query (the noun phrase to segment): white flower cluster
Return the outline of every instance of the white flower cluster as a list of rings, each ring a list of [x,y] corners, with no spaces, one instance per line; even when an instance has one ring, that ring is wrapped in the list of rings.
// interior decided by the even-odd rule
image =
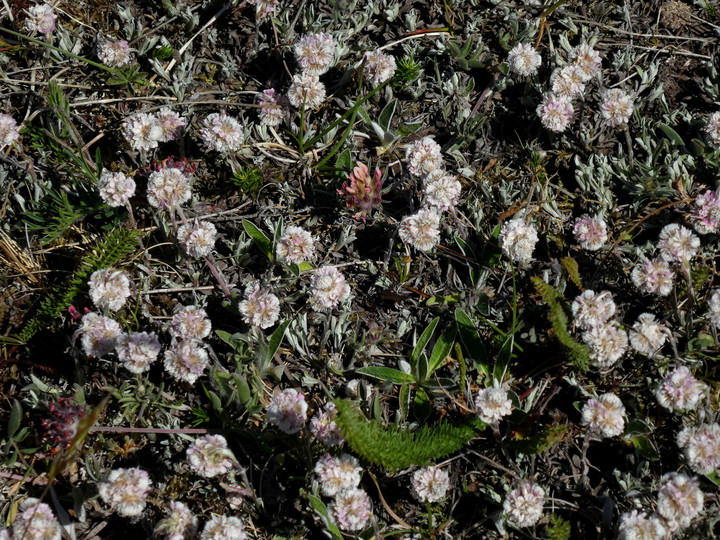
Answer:
[[[509,398],[507,392],[502,386],[498,380],[494,380],[493,386],[479,391],[475,399],[475,407],[479,417],[484,423],[493,424],[500,421],[504,417],[512,414],[512,402]]]
[[[598,215],[592,217],[586,216],[577,220],[574,226],[573,231],[575,238],[580,244],[582,248],[591,251],[598,251],[606,242],[608,237],[607,232],[607,223]]]
[[[571,309],[574,319],[575,324],[582,330],[588,330],[603,325],[615,315],[616,309],[616,305],[610,292],[605,290],[599,293],[589,289],[584,291],[572,302]]]
[[[389,80],[394,76],[396,69],[396,63],[395,58],[391,55],[386,54],[379,50],[367,52],[365,55],[365,60],[363,72],[366,80],[370,82],[371,86],[376,87]]]
[[[275,393],[266,409],[267,420],[270,424],[276,426],[282,431],[288,434],[294,434],[301,430],[307,419],[307,414],[308,406],[303,393],[291,388]]]
[[[616,128],[627,125],[628,121],[634,110],[634,106],[632,97],[621,89],[613,88],[605,92],[600,107],[601,115],[606,125]]]
[[[518,527],[528,527],[537,523],[542,516],[545,494],[544,490],[538,485],[529,481],[521,481],[516,488],[511,491],[507,496],[504,502],[504,511],[509,522]]]
[[[177,341],[165,352],[163,361],[165,369],[172,377],[178,380],[192,384],[203,374],[209,362],[208,354],[201,344],[194,340],[185,340]]]
[[[326,266],[316,270],[313,275],[311,282],[312,298],[311,298],[313,310],[326,310],[333,309],[347,300],[350,296],[350,288],[343,274],[335,266]]]
[[[143,373],[149,369],[152,362],[156,361],[161,349],[161,345],[158,336],[154,333],[150,332],[132,332],[118,337],[116,344],[116,351],[118,358],[125,368],[131,372],[137,374]]]
[[[133,179],[120,172],[114,173],[104,169],[98,182],[99,193],[103,201],[111,207],[119,207],[129,205],[129,200],[135,193],[136,185]]]
[[[408,170],[413,176],[424,177],[436,170],[441,168],[444,162],[440,145],[434,141],[432,137],[427,136],[415,142],[407,149],[406,156]]]
[[[189,256],[196,258],[200,258],[208,256],[214,247],[217,236],[217,229],[212,223],[205,221],[200,221],[196,220],[192,223],[186,223],[179,228],[177,234],[178,239]]]
[[[698,478],[692,478],[680,473],[671,472],[664,475],[661,479],[662,485],[658,491],[657,513],[665,519],[666,528],[673,532],[688,526],[691,522],[703,509],[704,495],[699,486]]]
[[[243,126],[238,120],[231,116],[221,113],[211,113],[204,119],[202,128],[199,131],[199,137],[206,148],[211,151],[215,151],[221,153],[230,153],[239,150],[244,140]]]
[[[446,173],[445,171],[436,169],[436,170],[428,174],[426,178],[423,191],[428,204],[439,211],[445,211],[455,207],[457,204],[462,191],[461,183],[456,178],[456,177]]]
[[[422,251],[430,251],[439,240],[440,230],[440,216],[435,210],[428,208],[423,208],[413,215],[405,217],[401,222],[399,228],[399,235],[403,242],[407,243]]]
[[[182,170],[172,167],[166,167],[156,171],[152,172],[148,178],[147,195],[148,201],[150,205],[156,208],[165,210],[174,209],[186,202],[191,198],[190,178],[184,174]]]
[[[334,39],[331,35],[324,33],[313,33],[302,36],[294,46],[294,53],[299,65],[304,73],[317,76],[324,74],[331,66],[334,59],[336,47],[336,43]]]
[[[532,45],[524,43],[518,43],[509,51],[507,61],[510,71],[518,74],[524,77],[534,75],[540,67],[542,60],[541,56]]]
[[[27,14],[27,18],[25,20],[25,29],[30,32],[38,32],[45,35],[51,34],[55,28],[57,18],[54,12],[52,5],[46,3],[44,4],[37,4],[25,10]]]
[[[155,535],[168,537],[168,540],[183,540],[194,535],[197,528],[197,519],[192,513],[186,504],[179,501],[171,501],[168,505],[169,515],[159,521],[156,525],[154,531]]]
[[[265,289],[261,288],[259,283],[252,283],[245,288],[245,299],[239,303],[239,309],[242,315],[244,321],[248,324],[264,329],[271,327],[276,323],[280,312],[280,302],[277,296]]]
[[[124,66],[130,64],[132,60],[131,56],[129,43],[125,40],[115,40],[101,39],[98,44],[97,54],[101,62],[107,66],[115,68]]]
[[[660,258],[653,259],[645,259],[632,270],[631,279],[634,285],[643,292],[650,294],[656,294],[660,296],[666,296],[672,291],[675,274],[667,262]]]
[[[299,109],[304,106],[307,109],[313,109],[322,104],[326,96],[326,90],[324,85],[316,75],[305,73],[293,75],[293,81],[288,91],[287,96],[289,101],[292,106]]]
[[[412,490],[416,498],[421,502],[435,503],[444,500],[450,487],[448,471],[435,466],[428,466],[418,469],[413,473],[411,481]]]
[[[667,531],[663,524],[662,518],[656,515],[651,515],[637,510],[633,510],[622,515],[620,519],[618,531],[618,536],[620,540],[659,540],[666,537]]]
[[[18,125],[14,118],[8,114],[2,113],[0,116],[0,150],[14,143],[20,137]]]
[[[620,399],[615,395],[611,393],[607,393],[595,398],[591,398],[584,406],[582,412],[582,420],[591,432],[602,437],[612,437],[620,435],[624,429],[625,420],[624,422],[625,409]]]
[[[197,306],[189,305],[191,306],[182,306],[173,316],[171,320],[171,330],[173,335],[177,338],[183,340],[200,340],[209,336],[212,328],[211,323],[205,310]]]
[[[187,460],[192,470],[199,475],[208,478],[224,474],[231,470],[235,465],[237,461],[232,451],[228,448],[227,441],[222,435],[206,435],[196,439],[187,451]]]
[[[538,241],[538,236],[536,228],[531,224],[526,223],[523,218],[515,218],[504,223],[501,230],[499,238],[500,244],[503,251],[512,261],[522,264],[528,263],[532,260],[532,256],[535,246]]]
[[[115,349],[116,343],[122,332],[119,324],[112,319],[92,312],[83,315],[81,327],[78,332],[81,336],[81,344],[84,352],[87,356],[94,357],[101,357]]]
[[[240,518],[232,516],[213,515],[211,519],[207,521],[200,536],[200,540],[246,540],[248,536],[243,522]]]
[[[683,265],[687,265],[692,258],[696,255],[700,245],[700,239],[689,229],[676,223],[664,226],[660,233],[657,246],[661,257],[669,263],[674,263]]]
[[[326,454],[317,461],[314,470],[320,484],[320,490],[324,496],[333,497],[334,501],[328,506],[329,514],[335,523],[345,531],[358,531],[364,528],[372,516],[371,502],[366,492],[358,488],[361,478],[362,470],[356,458],[348,454],[343,454],[338,457]]]
[[[151,485],[151,481],[147,472],[139,468],[121,468],[112,470],[106,481],[99,484],[98,489],[101,499],[110,506],[112,510],[125,517],[137,516],[144,510]]]
[[[12,530],[13,536],[6,535],[6,538],[22,539],[27,540],[61,540],[62,537],[60,524],[48,504],[40,502],[40,500],[35,498],[29,498],[21,503],[17,516],[12,524]],[[0,528],[0,539],[4,537]]]
[[[176,139],[180,136],[182,129],[185,125],[185,120],[176,113],[169,109],[162,109],[156,113],[138,113],[125,120],[123,126],[124,135],[134,150],[139,151],[145,151],[157,148],[160,142],[168,142]]]
[[[610,367],[622,357],[628,347],[628,335],[618,322],[611,319],[616,313],[616,306],[610,292],[604,291],[597,293],[591,290],[586,290],[573,301],[571,308],[576,326],[584,331],[581,338],[590,349],[590,358],[594,365],[604,368]]]
[[[131,294],[129,275],[125,272],[111,268],[106,268],[93,272],[88,283],[90,296],[93,302],[98,308],[108,311],[116,311],[123,307],[127,299]]]
[[[657,322],[654,315],[649,313],[642,313],[629,331],[629,339],[631,347],[636,351],[647,356],[653,357],[661,350],[667,340],[669,334],[669,330],[664,324]]]
[[[700,403],[707,394],[709,387],[704,383],[697,380],[686,366],[680,366],[668,373],[656,389],[656,397],[660,405],[672,411],[677,410],[693,410],[697,409]]]
[[[296,226],[289,226],[284,229],[283,233],[278,240],[276,246],[276,257],[281,262],[285,262],[299,264],[312,261],[315,255],[315,240],[311,234],[303,228]]]
[[[267,126],[275,127],[281,124],[285,115],[285,111],[283,106],[284,98],[271,87],[258,94],[258,112],[261,123]]]
[[[717,148],[720,148],[720,111],[714,113],[709,117],[705,127],[705,131],[711,144]]]
[[[686,459],[691,469],[698,474],[709,474],[720,467],[720,424],[715,423],[711,424],[703,424],[697,427],[686,427],[678,433],[677,440],[678,445],[683,451]]]
[[[320,442],[328,446],[338,446],[344,443],[344,439],[340,430],[335,421],[337,414],[337,408],[333,402],[328,402],[321,411],[318,411],[312,418],[310,422],[310,430]]]

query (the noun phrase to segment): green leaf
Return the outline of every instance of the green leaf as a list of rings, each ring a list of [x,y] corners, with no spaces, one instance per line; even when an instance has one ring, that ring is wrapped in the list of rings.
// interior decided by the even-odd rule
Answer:
[[[272,259],[272,241],[258,228],[251,222],[247,220],[243,220],[242,224],[245,231],[253,240],[261,251],[270,259]]]
[[[658,127],[662,130],[667,137],[674,145],[681,146],[686,146],[682,138],[673,128],[668,125],[664,123],[658,123]]]
[[[394,116],[397,104],[397,99],[392,99],[382,110],[379,116],[378,123],[384,132],[388,131],[391,125],[392,119]]]
[[[272,360],[280,345],[283,339],[286,329],[290,323],[289,320],[281,323],[271,336],[268,345],[267,356],[265,360],[269,364]]]
[[[8,424],[8,437],[12,438],[15,434],[19,428],[23,416],[22,405],[16,398],[12,403]]]
[[[396,384],[411,383],[416,382],[415,377],[412,375],[393,368],[376,366],[378,367],[371,366],[369,367],[364,367],[356,370],[356,373],[375,378],[380,380],[392,382]]]
[[[470,318],[460,307],[455,310],[455,319],[460,335],[460,339],[466,350],[469,356],[475,363],[476,368],[486,376],[488,376],[490,372],[488,361],[487,353],[479,334]]]
[[[656,445],[647,435],[638,435],[631,437],[631,441],[640,454],[647,459],[652,460],[656,460],[660,458],[660,455]]]
[[[417,361],[427,344],[430,340],[436,327],[439,322],[440,318],[436,317],[425,329],[421,335],[418,341],[411,354],[411,361],[413,365],[417,363]]]
[[[433,348],[428,365],[428,372],[427,376],[430,377],[435,370],[439,368],[451,351],[454,343],[457,329],[455,325],[451,325],[442,333]]]
[[[430,398],[424,388],[417,388],[413,404],[413,412],[418,422],[424,424],[430,416],[432,412],[432,406]]]
[[[332,521],[329,517],[326,505],[317,497],[308,493],[308,498],[313,509],[320,517],[327,530],[332,536],[333,540],[344,540],[344,537],[339,529]]]
[[[337,156],[335,163],[335,168],[339,170],[347,171],[352,170],[353,164],[350,149],[346,148],[341,152]]]

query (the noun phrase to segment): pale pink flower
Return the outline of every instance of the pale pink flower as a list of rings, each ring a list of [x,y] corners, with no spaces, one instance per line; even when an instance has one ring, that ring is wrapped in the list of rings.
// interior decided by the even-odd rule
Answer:
[[[648,516],[646,513],[634,510],[628,513],[624,513],[620,518],[618,531],[619,535],[619,540],[661,540],[665,538],[668,532],[664,526],[662,519],[655,515]]]
[[[693,471],[699,474],[709,474],[720,467],[720,425],[716,423],[711,424],[703,424],[696,428],[688,427],[680,431],[677,437],[678,445],[683,451],[688,464]]]
[[[164,136],[163,128],[159,120],[156,115],[145,113],[138,113],[125,120],[123,124],[123,132],[125,137],[135,151],[147,151],[158,147],[158,144]]]
[[[630,330],[629,335],[630,344],[633,349],[642,354],[649,356],[653,356],[660,351],[666,342],[669,331],[667,327],[661,323],[657,322],[654,315],[649,313],[643,313],[638,318]]]
[[[611,321],[602,325],[593,327],[581,335],[583,340],[590,350],[590,359],[592,364],[602,368],[608,368],[617,362],[624,354],[628,345],[628,336],[624,329],[615,321]]]
[[[439,174],[437,175],[431,175],[433,179],[428,179],[424,188],[427,203],[441,211],[447,210],[456,206],[462,191],[462,185],[455,177],[447,174]]]
[[[716,148],[720,148],[720,111],[719,111],[712,114],[708,119],[707,123],[705,127],[705,131],[712,145],[716,147]]]
[[[552,93],[557,96],[566,97],[570,99],[574,99],[582,96],[585,91],[585,81],[587,80],[583,71],[577,65],[570,65],[554,70],[551,76],[551,83]]]
[[[239,303],[239,309],[245,322],[263,329],[273,326],[278,321],[280,310],[280,303],[278,297],[266,289],[260,287],[259,283],[254,283],[247,286],[245,290],[245,299]]]
[[[559,133],[565,131],[572,121],[574,114],[574,108],[569,98],[565,96],[556,96],[552,94],[544,94],[542,103],[538,106],[536,111],[541,120],[543,126],[551,131]]]
[[[205,435],[196,439],[187,450],[187,460],[192,470],[199,475],[208,478],[227,473],[236,465],[236,459],[232,451],[228,448],[227,441],[222,435]]]
[[[368,215],[370,215],[373,209],[381,203],[381,195],[382,183],[381,179],[382,173],[380,169],[376,167],[373,175],[370,175],[368,168],[365,164],[358,162],[350,174],[348,181],[344,182],[338,193],[345,196],[347,208],[358,210],[352,217],[361,219],[365,222]]]
[[[579,68],[584,75],[586,81],[596,75],[601,73],[602,69],[602,61],[599,53],[586,43],[581,43],[581,44],[572,49],[569,54],[569,59],[573,64]]]
[[[631,278],[634,285],[647,294],[656,294],[660,296],[667,296],[672,290],[674,278],[674,273],[667,262],[659,258],[653,259],[645,259],[632,270]]]
[[[426,208],[420,210],[415,214],[402,219],[399,226],[399,235],[402,241],[409,244],[422,251],[430,251],[439,240],[440,232],[440,216],[434,209]]]
[[[507,393],[498,380],[495,380],[492,387],[485,388],[479,391],[475,399],[475,407],[481,420],[486,423],[490,424],[498,422],[504,417],[512,414],[512,402]]]
[[[119,172],[114,173],[104,169],[98,183],[99,192],[103,201],[111,207],[116,207],[127,206],[131,197],[135,194],[136,185],[134,180]]]
[[[336,43],[334,39],[331,35],[324,33],[313,33],[302,36],[294,46],[294,51],[296,58],[304,73],[312,75],[318,76],[328,71],[333,61],[336,47]]]
[[[203,120],[203,126],[199,132],[200,139],[206,148],[221,153],[227,153],[239,151],[244,139],[244,135],[242,126],[238,120],[223,113],[211,113]]]
[[[117,311],[123,306],[132,293],[130,287],[130,280],[128,274],[121,270],[116,270],[112,268],[107,268],[93,272],[88,283],[90,297],[95,305],[102,310]]]
[[[153,207],[161,209],[173,209],[188,201],[191,197],[191,191],[189,178],[178,168],[163,168],[158,171],[151,173],[148,180],[147,193],[148,202]]]
[[[518,43],[509,51],[507,60],[510,71],[514,72],[522,76],[530,76],[536,73],[540,66],[542,61],[541,56],[531,44],[523,43]]]
[[[319,411],[311,418],[310,425],[310,430],[318,440],[327,446],[338,446],[344,443],[344,439],[340,430],[335,421],[337,414],[336,405],[332,402],[328,402],[323,409]]]
[[[655,394],[660,405],[670,410],[695,410],[707,394],[709,387],[704,383],[696,379],[687,367],[683,366],[679,366],[667,374],[657,388]]]
[[[307,73],[303,73],[293,76],[293,81],[288,91],[287,96],[289,101],[292,106],[298,109],[304,106],[306,110],[313,109],[322,104],[326,96],[326,90],[324,85],[317,76]]]
[[[596,398],[591,398],[584,406],[582,412],[582,417],[583,425],[586,425],[591,432],[602,437],[612,437],[620,435],[624,430],[625,422],[624,418],[625,414],[625,409],[620,399],[615,395],[611,393],[606,393]]]
[[[200,536],[200,540],[246,540],[248,536],[243,522],[240,518],[232,516],[213,515],[211,519],[207,521]]]
[[[18,125],[14,118],[8,114],[2,113],[0,116],[0,150],[14,143],[20,137]]]
[[[598,251],[606,242],[608,237],[607,232],[607,226],[604,220],[598,215],[593,217],[585,216],[576,221],[573,230],[575,238],[580,244],[582,248],[591,251]]]
[[[40,502],[40,500],[35,498],[28,498],[20,504],[19,510],[12,526],[12,530],[13,536],[8,535],[7,538],[15,538],[15,540],[61,540],[62,537],[60,524],[48,504]]]
[[[161,127],[162,133],[159,140],[162,142],[168,142],[179,138],[182,132],[182,128],[186,125],[185,119],[183,118],[177,113],[167,108],[159,110],[156,114],[156,117]]]
[[[101,38],[98,44],[97,54],[102,63],[109,67],[115,68],[124,66],[132,62],[129,43],[125,40],[110,40]]]
[[[160,536],[164,536],[171,540],[183,540],[194,535],[197,528],[197,519],[192,513],[186,504],[179,501],[171,501],[168,505],[169,515],[159,521],[155,527],[154,534]]]
[[[317,462],[314,468],[314,471],[318,478],[322,494],[329,497],[334,497],[343,492],[356,488],[360,483],[362,471],[362,467],[360,467],[356,458],[348,454],[343,454],[338,457],[333,456],[329,454],[325,454]]]
[[[30,32],[36,31],[45,35],[52,33],[56,26],[56,22],[57,18],[54,12],[52,5],[46,3],[44,4],[37,4],[25,10],[28,16],[25,20],[25,29]]]
[[[205,221],[197,221],[183,225],[178,230],[177,236],[184,249],[189,256],[196,258],[200,258],[208,256],[214,247],[217,235],[217,229],[212,223]]]
[[[87,356],[101,357],[110,352],[115,348],[116,342],[122,333],[120,326],[117,322],[107,317],[91,312],[83,316],[82,325],[79,331],[83,350]]]
[[[521,481],[516,488],[511,491],[507,496],[503,504],[504,510],[508,520],[514,525],[520,527],[528,527],[537,523],[542,516],[545,493],[540,486],[529,481]]]
[[[151,485],[151,481],[147,472],[139,468],[119,468],[112,471],[106,480],[98,485],[98,490],[101,498],[112,510],[125,517],[137,516],[144,510]]]
[[[181,339],[202,339],[207,337],[211,331],[211,323],[204,309],[196,306],[182,306],[179,310],[172,318],[171,323],[171,327],[173,335]]]
[[[604,291],[597,293],[592,290],[588,289],[582,292],[572,303],[571,308],[575,323],[580,329],[587,330],[604,324],[614,316],[616,311],[616,305],[610,291]]]
[[[187,383],[192,384],[201,376],[209,363],[208,354],[201,346],[192,340],[178,341],[169,349],[165,352],[164,359],[164,366],[167,372],[174,378]]]
[[[315,255],[315,240],[311,233],[300,227],[296,226],[288,226],[284,230],[276,245],[276,256],[279,261],[299,264],[312,261]]]
[[[443,163],[443,159],[440,145],[436,143],[432,137],[426,136],[409,146],[406,153],[407,166],[410,173],[415,176],[422,177],[426,176],[433,171],[442,167]]]
[[[710,322],[716,329],[720,329],[720,289],[714,291],[710,298],[708,302],[708,313]]]
[[[696,231],[701,235],[716,233],[720,228],[720,197],[717,191],[708,190],[697,196],[694,205],[693,211],[690,218]]]
[[[535,246],[538,241],[538,236],[536,228],[531,224],[527,224],[523,218],[515,218],[504,223],[499,236],[499,241],[503,252],[512,260],[519,263],[528,263],[532,260],[532,256]]]
[[[700,246],[700,239],[687,228],[676,223],[664,226],[660,233],[657,246],[660,252],[661,257],[668,262],[686,264],[695,256]]]
[[[258,112],[261,123],[268,126],[273,127],[280,125],[285,117],[286,112],[283,106],[283,99],[281,95],[277,93],[273,88],[269,88],[258,94]]]
[[[312,298],[312,306],[314,310],[334,309],[350,297],[350,287],[347,283],[343,274],[335,266],[325,266],[315,271],[311,280]]]
[[[448,472],[435,466],[427,466],[419,469],[414,472],[412,476],[411,483],[413,492],[418,501],[423,502],[435,503],[444,500],[450,487]]]
[[[699,486],[699,482],[697,478],[674,472],[664,474],[661,479],[662,485],[658,493],[657,511],[667,522],[668,527],[674,531],[687,527],[691,522],[703,509],[704,495]]]
[[[634,106],[632,97],[621,89],[615,88],[605,92],[603,99],[600,105],[600,112],[605,124],[611,127],[620,127],[627,124],[629,119],[633,112]]]
[[[297,433],[303,426],[307,419],[307,412],[308,406],[302,393],[294,389],[286,389],[281,392],[277,392],[270,401],[266,411],[268,423],[276,426],[282,431],[289,434]]]
[[[346,531],[359,531],[365,528],[372,517],[372,507],[370,499],[366,492],[361,489],[356,488],[350,490],[344,491],[337,496],[333,503],[330,504],[328,508],[330,516],[337,524],[342,529]]]
[[[364,75],[365,79],[370,82],[371,86],[376,87],[392,78],[396,70],[396,63],[393,56],[383,53],[382,51],[377,50],[365,53]]]
[[[116,348],[118,359],[123,365],[127,369],[133,373],[138,374],[142,373],[148,370],[152,362],[156,361],[161,349],[161,345],[157,335],[151,332],[132,332],[134,333],[124,334],[117,339]]]

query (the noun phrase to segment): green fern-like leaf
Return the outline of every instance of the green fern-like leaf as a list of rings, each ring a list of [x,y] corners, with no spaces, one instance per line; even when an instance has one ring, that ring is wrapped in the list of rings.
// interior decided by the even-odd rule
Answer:
[[[552,514],[550,517],[550,522],[548,526],[546,535],[548,540],[568,540],[571,538],[572,530],[569,522],[556,514]]]
[[[446,423],[435,426],[426,426],[416,431],[406,431],[393,426],[384,427],[380,422],[367,420],[362,413],[347,400],[337,399],[335,403],[338,410],[337,423],[345,439],[355,452],[368,461],[392,470],[396,470],[415,465],[425,465],[457,451],[486,426],[475,418],[455,424]]]
[[[570,334],[568,327],[568,320],[567,307],[564,302],[563,296],[551,286],[538,277],[531,277],[532,281],[537,291],[548,306],[550,310],[550,314],[549,319],[555,331],[555,335],[562,346],[568,358],[573,364],[577,368],[583,371],[588,371],[590,359],[588,347],[574,340]]]
[[[124,260],[137,249],[138,241],[143,234],[135,229],[117,228],[110,231],[97,245],[90,254],[85,257],[76,270],[74,274],[65,285],[57,288],[44,299],[34,317],[23,329],[19,335],[19,339],[24,343],[28,342],[40,329],[51,325],[54,320],[74,302],[79,293],[83,292],[92,273],[97,270],[113,266]]]

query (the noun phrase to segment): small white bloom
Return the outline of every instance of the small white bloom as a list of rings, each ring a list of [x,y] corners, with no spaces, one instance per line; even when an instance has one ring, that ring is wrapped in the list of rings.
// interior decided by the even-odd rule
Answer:
[[[532,45],[523,43],[519,43],[512,48],[508,54],[508,64],[511,71],[523,76],[530,76],[536,73],[541,64],[542,60],[540,55]]]
[[[115,68],[124,66],[132,62],[129,43],[125,40],[115,40],[101,39],[98,44],[97,54],[101,62],[107,66]]]
[[[113,173],[107,170],[104,170],[98,182],[98,187],[102,200],[111,207],[128,206],[130,198],[135,194],[136,185],[134,180],[119,172]]]
[[[82,325],[79,331],[83,350],[87,356],[101,357],[110,352],[115,348],[116,343],[122,332],[119,324],[115,321],[107,317],[91,312],[83,316]]]
[[[634,285],[647,294],[656,294],[660,296],[667,296],[672,290],[674,279],[674,273],[667,262],[659,258],[654,259],[645,259],[633,269],[631,276]]]
[[[12,530],[13,536],[10,535],[8,529],[7,539],[15,538],[17,540],[61,540],[61,529],[58,521],[49,505],[35,498],[29,498],[21,503],[18,514],[12,526]],[[0,539],[4,536],[0,532]]]
[[[318,76],[328,71],[332,64],[334,57],[336,46],[334,38],[330,35],[326,33],[312,33],[302,36],[294,46],[295,55],[304,73],[316,76]]]
[[[56,22],[57,18],[54,12],[52,5],[46,3],[44,4],[37,4],[27,9],[26,12],[28,16],[25,20],[25,29],[31,32],[37,31],[42,34],[48,35],[53,32],[56,26]]]
[[[286,389],[281,392],[276,393],[271,400],[266,411],[267,419],[270,424],[276,426],[285,433],[291,434],[298,433],[307,420],[307,412],[308,406],[302,393],[294,389]]]
[[[177,236],[184,249],[191,257],[198,258],[205,257],[210,254],[214,246],[217,235],[217,229],[212,223],[205,221],[195,221],[194,223],[182,225],[178,230]]]
[[[620,540],[661,540],[665,538],[668,532],[663,525],[662,519],[655,515],[650,516],[637,510],[634,510],[628,513],[625,513],[621,516],[618,531]]]
[[[584,75],[586,80],[588,80],[594,76],[601,73],[602,69],[602,61],[599,53],[586,43],[581,43],[581,44],[572,49],[569,54],[569,59],[573,64],[579,68]]]
[[[698,474],[709,474],[720,467],[720,425],[716,423],[711,424],[703,424],[696,428],[689,427],[680,431],[677,437],[678,446],[683,449],[685,457],[691,469]]]
[[[213,150],[220,153],[226,153],[235,152],[239,150],[244,140],[244,136],[242,124],[236,119],[223,113],[211,113],[203,120],[203,127],[199,130],[199,135],[202,142],[208,150]]]
[[[414,215],[403,218],[399,226],[399,235],[402,241],[409,244],[422,251],[430,251],[439,240],[440,230],[439,226],[440,222],[440,215],[433,209],[426,208],[420,210]]]
[[[522,263],[528,263],[531,261],[533,252],[538,239],[537,229],[531,224],[526,224],[524,218],[515,218],[503,224],[500,234],[499,239],[503,252],[511,259],[515,262]]]
[[[161,345],[157,335],[155,333],[141,332],[132,332],[134,333],[124,334],[119,337],[116,344],[116,350],[118,358],[125,368],[134,373],[139,374],[148,370],[152,362],[156,361],[161,349]]]
[[[239,518],[232,516],[213,515],[211,519],[207,521],[200,536],[200,540],[246,540],[248,537],[243,521]]]
[[[292,106],[298,109],[304,106],[306,110],[313,109],[322,104],[326,96],[326,90],[324,84],[319,80],[317,76],[307,73],[303,73],[293,76],[293,81],[288,91],[287,96],[289,101]]]
[[[211,331],[211,323],[205,310],[196,306],[182,306],[172,318],[171,323],[172,332],[175,337],[182,339],[202,339],[207,337]]]
[[[670,410],[696,410],[710,388],[704,383],[696,379],[687,367],[680,366],[668,373],[656,389],[656,396],[660,405]]]
[[[259,283],[254,283],[247,286],[245,290],[245,299],[239,303],[239,309],[245,322],[254,326],[264,329],[271,327],[276,323],[280,312],[280,303],[278,297],[267,290],[260,287]]]
[[[614,316],[616,311],[616,306],[611,293],[608,291],[603,291],[599,293],[589,289],[584,291],[572,302],[571,309],[575,323],[580,329],[587,330],[604,324]]]
[[[343,454],[338,457],[327,454],[319,459],[314,467],[314,471],[318,478],[323,495],[330,497],[334,497],[340,493],[357,487],[361,481],[362,467],[360,467],[356,458],[348,454]]]
[[[343,274],[335,266],[328,266],[316,269],[311,280],[312,298],[312,306],[314,310],[334,309],[350,297],[350,287],[347,283]]]
[[[148,181],[147,194],[148,201],[151,206],[161,209],[173,209],[186,202],[191,198],[191,192],[189,179],[179,168],[163,168],[150,174]]]
[[[611,393],[607,393],[595,398],[591,398],[584,406],[582,412],[582,418],[583,424],[587,426],[590,431],[602,437],[612,437],[620,435],[624,431],[625,419],[624,421],[625,409],[620,399],[615,395]]]
[[[14,143],[20,137],[18,125],[14,118],[8,114],[2,113],[0,116],[0,150]]]
[[[536,111],[541,120],[542,125],[548,130],[559,133],[565,131],[572,122],[574,114],[574,109],[571,100],[566,96],[556,96],[553,94],[544,94],[542,103],[537,107]]]
[[[396,63],[393,56],[383,53],[381,50],[367,52],[365,56],[364,73],[365,79],[369,81],[372,87],[376,87],[392,78],[396,70]]]
[[[409,172],[414,176],[423,177],[436,170],[441,168],[443,164],[443,159],[440,145],[434,141],[432,137],[426,136],[410,145],[407,150],[406,157]]]
[[[155,527],[154,531],[154,535],[165,536],[170,540],[184,540],[194,534],[197,528],[197,519],[192,513],[186,504],[178,501],[171,501],[168,505],[169,515],[159,521]]]
[[[716,147],[716,149],[720,147],[720,111],[719,111],[712,114],[708,119],[707,123],[705,127],[705,131],[712,145]]]
[[[227,441],[222,435],[205,435],[196,439],[187,451],[187,460],[192,470],[201,476],[208,478],[227,473],[235,466],[236,459],[232,451],[228,448]]]
[[[664,226],[660,233],[657,246],[663,259],[668,262],[675,263],[687,264],[690,260],[697,252],[700,245],[700,239],[689,229],[676,223]]]
[[[176,342],[170,349],[165,352],[164,359],[164,366],[166,370],[173,378],[192,384],[201,376],[207,366],[209,361],[207,352],[201,346],[195,342],[190,340]]]
[[[582,248],[591,251],[595,251],[601,248],[606,242],[608,237],[607,232],[607,226],[605,222],[601,217],[597,215],[593,217],[586,216],[577,220],[574,226],[573,231],[575,238],[580,244]]]
[[[364,490],[356,488],[350,490],[344,491],[337,496],[334,502],[330,504],[328,508],[330,516],[338,525],[342,529],[348,531],[359,531],[365,528],[372,517],[372,505],[369,497]]]
[[[104,310],[115,311],[120,309],[131,295],[130,282],[129,276],[126,272],[110,268],[106,268],[93,272],[88,283],[90,296],[94,304],[99,308]]]
[[[628,336],[624,329],[615,321],[611,321],[602,325],[594,327],[582,334],[582,339],[590,347],[590,359],[593,364],[602,368],[608,368],[614,364],[622,357],[626,350],[628,345]]]
[[[285,109],[283,106],[283,99],[281,95],[277,93],[273,88],[269,88],[258,94],[258,113],[262,124],[272,127],[280,126],[285,117]]]
[[[633,100],[631,96],[620,89],[615,88],[609,90],[604,94],[603,99],[600,105],[600,111],[605,124],[611,127],[619,127],[627,124],[629,119],[633,112],[634,108]]]
[[[570,65],[554,70],[551,76],[551,81],[552,93],[557,96],[565,97],[570,99],[574,99],[582,96],[585,90],[585,75],[579,67],[575,65]]]
[[[497,422],[506,416],[512,414],[512,402],[509,398],[507,392],[501,385],[499,381],[495,380],[493,386],[479,391],[475,399],[475,407],[481,420],[490,424]]]
[[[447,210],[456,206],[462,190],[461,184],[454,176],[444,174],[440,175],[435,175],[432,180],[427,181],[425,185],[424,191],[427,203],[441,211]]]
[[[545,493],[541,487],[529,481],[521,481],[518,486],[509,493],[504,502],[504,511],[509,521],[513,524],[519,527],[528,527],[537,523],[542,516]]]
[[[98,488],[100,496],[112,509],[122,516],[128,517],[137,516],[144,510],[151,483],[148,473],[140,468],[120,468],[112,471],[105,482],[99,483]]]
[[[413,491],[418,501],[434,503],[444,500],[450,487],[448,472],[435,466],[427,466],[419,469],[413,473],[411,482]]]
[[[145,113],[139,113],[126,119],[123,124],[123,132],[125,137],[135,151],[147,151],[158,147],[158,144],[164,136],[163,128],[159,120],[156,115]]]
[[[312,418],[310,422],[310,430],[320,442],[328,446],[338,446],[344,443],[344,439],[340,430],[335,421],[337,414],[336,405],[332,402],[328,402],[322,410],[317,412]]]
[[[279,261],[300,264],[304,262],[312,261],[315,255],[315,241],[311,233],[300,227],[296,226],[288,226],[284,230],[276,245],[276,255]]]
[[[657,322],[654,315],[649,313],[642,313],[630,330],[629,335],[630,344],[633,349],[642,354],[649,356],[653,356],[660,351],[666,342],[669,331],[667,327],[661,323]]]
[[[662,485],[658,493],[657,512],[666,519],[672,531],[687,527],[696,516],[703,510],[704,495],[699,486],[698,478],[691,478],[683,474],[672,472],[664,475],[661,479]]]

